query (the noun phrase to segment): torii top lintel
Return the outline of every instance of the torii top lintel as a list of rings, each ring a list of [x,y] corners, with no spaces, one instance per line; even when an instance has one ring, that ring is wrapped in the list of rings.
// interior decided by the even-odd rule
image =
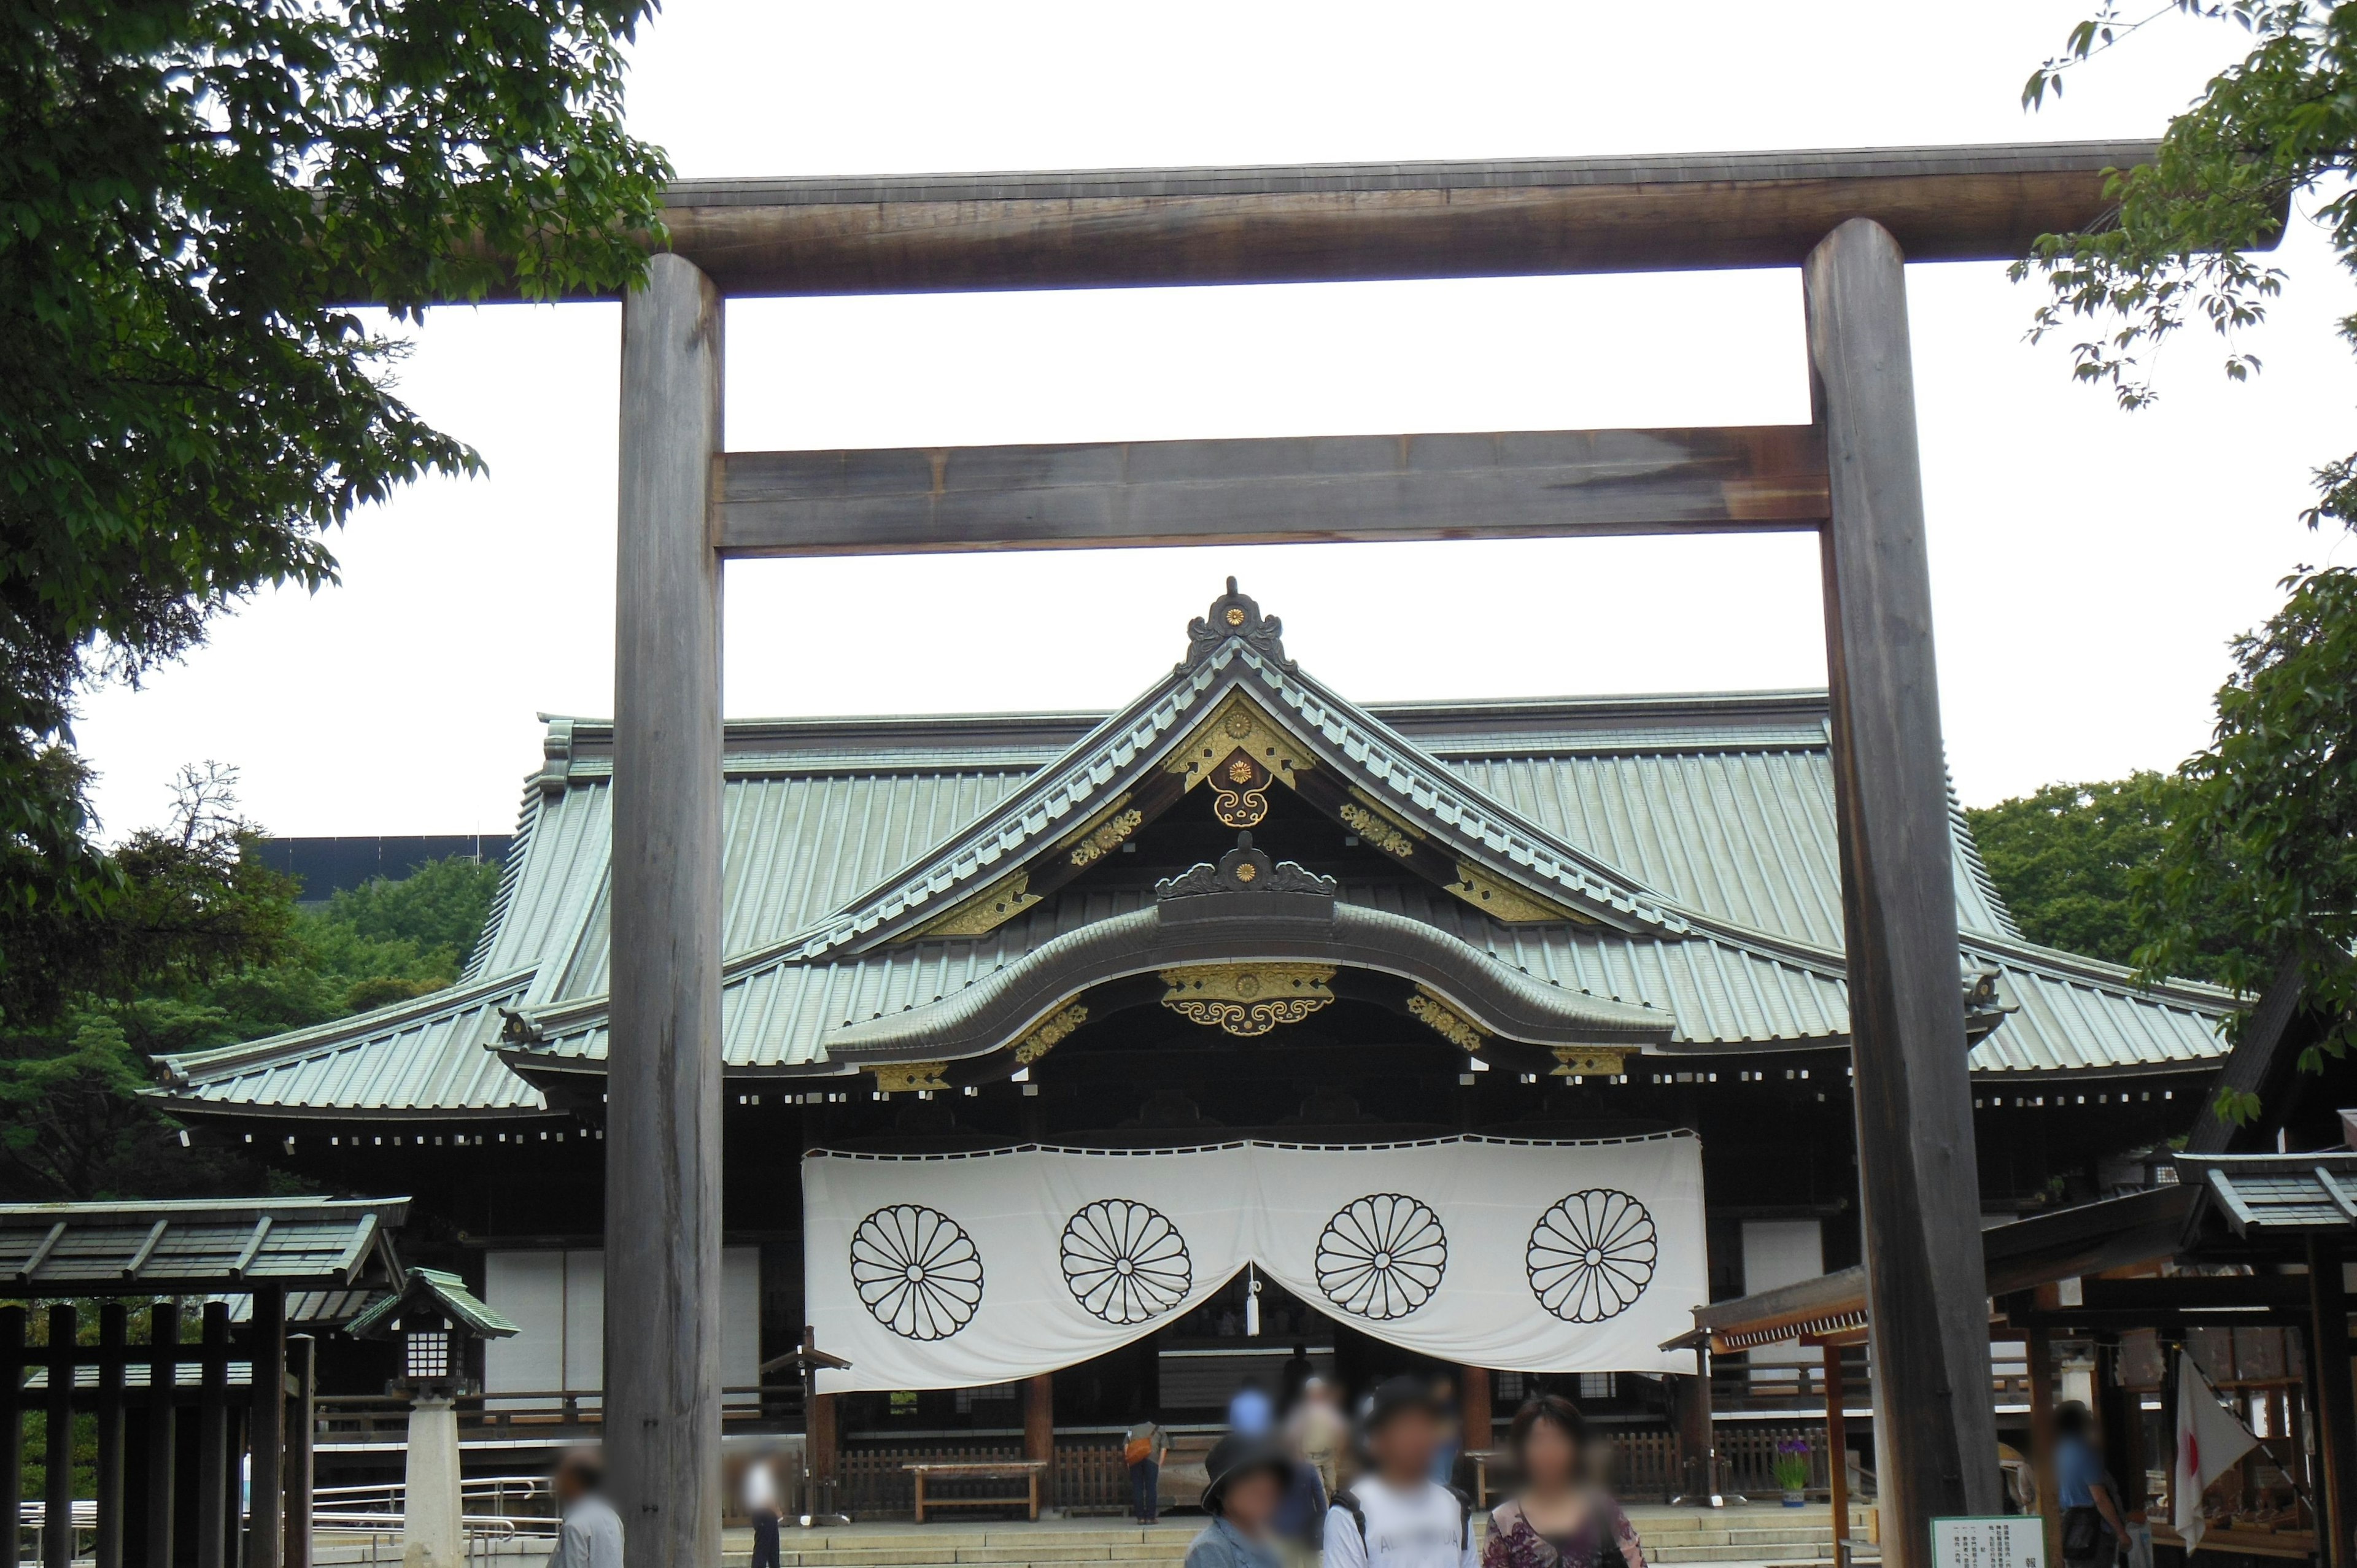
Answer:
[[[1487,161],[679,181],[664,193],[667,249],[697,264],[726,295],[799,295],[1388,280],[1798,265],[1823,236],[1854,216],[1878,220],[1913,260],[2010,260],[2023,256],[2040,234],[2084,230],[2110,211],[2109,171],[2151,161],[2156,143],[2126,141]]]

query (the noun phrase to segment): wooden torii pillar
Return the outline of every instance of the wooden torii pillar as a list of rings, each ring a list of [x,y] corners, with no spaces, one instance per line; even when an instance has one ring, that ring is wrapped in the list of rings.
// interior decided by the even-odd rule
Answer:
[[[623,306],[607,1198],[607,1432],[630,1568],[687,1568],[716,1561],[719,1544],[720,561],[730,556],[1817,529],[1821,536],[1866,1246],[1884,1449],[1885,1547],[1896,1566],[1920,1558],[1933,1515],[1994,1512],[1998,1487],[1986,1374],[1975,1168],[1902,263],[1908,259],[2015,259],[2042,232],[2084,228],[2106,210],[2105,171],[2150,158],[2150,143],[1517,162],[682,184],[665,198],[671,246]],[[1814,414],[1812,427],[1146,443],[909,452],[727,454],[721,440],[722,296],[1402,279],[1797,265],[1803,270]]]

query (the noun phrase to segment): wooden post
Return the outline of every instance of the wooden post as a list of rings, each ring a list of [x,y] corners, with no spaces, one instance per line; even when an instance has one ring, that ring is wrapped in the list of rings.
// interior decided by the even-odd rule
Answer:
[[[198,1537],[194,1555],[195,1568],[226,1568],[230,1520],[227,1515],[231,1466],[229,1449],[227,1379],[229,1343],[228,1306],[222,1302],[208,1302],[202,1309],[202,1339],[196,1481]]]
[[[1680,1476],[1672,1483],[1670,1500],[1705,1507],[1719,1507],[1711,1382],[1706,1345],[1695,1347],[1697,1372],[1690,1378],[1672,1375],[1678,1389],[1676,1437]]]
[[[45,1517],[41,1558],[45,1568],[70,1568],[75,1555],[72,1519],[73,1484],[73,1402],[78,1312],[71,1304],[52,1305],[48,1313],[47,1379],[45,1429]]]
[[[1466,1365],[1458,1368],[1459,1402],[1463,1448],[1469,1452],[1488,1452],[1493,1444],[1494,1424],[1491,1374],[1489,1369]]]
[[[837,1395],[815,1394],[811,1397],[806,1420],[806,1441],[810,1474],[814,1483],[834,1482],[838,1477]],[[813,1496],[804,1498],[804,1511],[815,1514],[821,1510],[817,1493],[824,1490],[822,1485],[813,1487]]]
[[[312,1522],[317,1340],[310,1335],[294,1336],[288,1342],[295,1388],[294,1414],[287,1427],[284,1568],[312,1568]]]
[[[1849,1528],[1844,1371],[1841,1345],[1829,1341],[1823,1346],[1827,1460],[1835,1568],[1847,1568]],[[2052,1568],[2060,1568],[2059,1559]]]
[[[1053,1373],[1040,1373],[1026,1380],[1023,1405],[1024,1425],[1024,1457],[1027,1461],[1045,1463],[1050,1466],[1047,1474],[1052,1482],[1054,1450]]]
[[[175,1473],[175,1395],[178,1377],[176,1357],[180,1336],[180,1309],[175,1302],[157,1302],[151,1307],[150,1328],[151,1359],[145,1434],[147,1455],[144,1524],[146,1546],[145,1568],[174,1568]]]
[[[2045,1555],[2050,1568],[2057,1568],[2063,1563],[2056,1450],[2054,1373],[2050,1332],[2043,1328],[2030,1328],[2024,1333],[2030,1409],[2030,1459],[2038,1493],[2037,1505],[2041,1517]]]
[[[22,1561],[25,1523],[22,1493],[23,1431],[22,1399],[27,1313],[21,1305],[0,1306],[0,1513],[7,1518],[11,1541],[5,1560],[11,1566]]]
[[[2357,1497],[2352,1494],[2357,1481],[2357,1432],[2352,1432],[2352,1385],[2347,1304],[2339,1248],[2324,1238],[2310,1237],[2307,1247],[2312,1324],[2311,1336],[2316,1386],[2319,1391],[2318,1433],[2322,1483],[2317,1490],[2325,1518],[2319,1521],[2323,1568],[2351,1568],[2352,1520],[2357,1520]]]
[[[1878,1479],[1891,1568],[1910,1568],[1927,1553],[1932,1517],[1996,1512],[1996,1439],[1988,1381],[1986,1283],[1952,867],[1953,847],[1937,694],[1902,254],[1891,234],[1872,220],[1849,220],[1810,253],[1803,277],[1815,408],[1827,442],[1832,519],[1822,536],[1834,769],[1842,870],[1862,1218],[1883,1471]]]
[[[94,1568],[123,1568],[124,1513],[124,1393],[127,1346],[127,1308],[121,1302],[109,1302],[101,1306],[96,1438]]]
[[[668,1568],[720,1559],[720,1005],[721,844],[720,567],[709,536],[713,460],[721,448],[723,302],[709,280],[690,263],[664,253],[651,258],[645,287],[625,296],[622,312],[610,1001],[606,1155],[605,1342],[606,1441],[613,1502],[622,1517],[628,1568]]]
[[[249,1536],[242,1568],[280,1568],[284,1545],[284,1494],[287,1354],[284,1287],[258,1283],[252,1289],[252,1383],[250,1408],[251,1479]]]

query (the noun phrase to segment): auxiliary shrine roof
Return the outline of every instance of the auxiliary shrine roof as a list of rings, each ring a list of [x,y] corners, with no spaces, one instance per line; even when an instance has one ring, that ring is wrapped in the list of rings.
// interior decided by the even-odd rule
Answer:
[[[737,1077],[836,1078],[963,1041],[1009,1071],[1016,1042],[1091,987],[1172,961],[1154,932],[1178,930],[1172,885],[1113,875],[1164,818],[1249,820],[1254,800],[1287,790],[1359,846],[1318,895],[1320,951],[1387,972],[1482,1038],[1641,1042],[1648,1056],[1842,1046],[1847,1032],[1826,696],[1814,692],[1358,705],[1286,657],[1278,623],[1232,587],[1189,631],[1188,657],[1121,712],[732,722],[726,728],[723,1058]],[[330,1025],[168,1060],[163,1095],[183,1112],[283,1117],[534,1115],[548,1105],[536,1079],[601,1070],[606,1044],[612,729],[608,722],[552,718],[489,927],[456,987]],[[2195,1070],[2224,1054],[2215,1026],[2233,999],[2204,985],[2136,989],[2122,969],[2024,940],[1952,811],[1960,960],[1975,1077],[1996,1079]],[[1236,958],[1299,957],[1273,937]]]

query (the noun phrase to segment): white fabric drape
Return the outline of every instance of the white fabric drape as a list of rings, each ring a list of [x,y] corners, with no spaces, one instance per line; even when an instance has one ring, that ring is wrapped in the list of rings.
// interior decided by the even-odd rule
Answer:
[[[1176,1320],[1252,1262],[1329,1317],[1410,1350],[1470,1365],[1524,1371],[1689,1371],[1691,1356],[1660,1351],[1708,1297],[1699,1143],[1684,1133],[1567,1144],[1469,1137],[1371,1146],[1310,1146],[1250,1142],[1178,1151],[1106,1152],[1037,1147],[984,1154],[899,1156],[814,1152],[803,1161],[807,1312],[820,1348],[852,1360],[850,1371],[821,1374],[822,1392],[947,1388],[1011,1381],[1100,1355]]]

